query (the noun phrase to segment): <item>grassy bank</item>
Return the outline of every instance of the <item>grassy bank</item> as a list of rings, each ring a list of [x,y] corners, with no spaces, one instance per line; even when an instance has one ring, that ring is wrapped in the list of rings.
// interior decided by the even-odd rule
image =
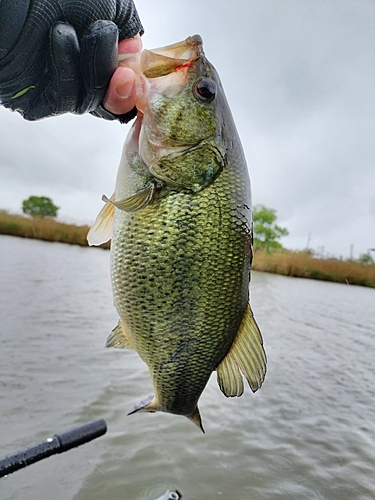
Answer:
[[[295,252],[287,250],[279,250],[269,253],[257,249],[255,255],[253,265],[254,270],[262,271],[284,275],[292,276],[365,286],[375,288],[375,265],[368,265],[353,261],[345,261],[334,259],[316,259],[306,252]],[[34,219],[10,214],[0,211],[0,234],[5,234],[27,238],[31,238],[87,246],[87,234],[90,226],[78,226],[63,223],[48,219]],[[109,248],[109,243],[105,243],[101,248]]]
[[[51,219],[33,218],[29,218],[21,216],[13,215],[0,211],[0,234],[11,235],[26,238],[30,238],[71,244],[83,246],[88,246],[86,237],[89,230],[89,225],[79,226],[58,222]],[[109,248],[109,243],[102,245],[103,248]]]
[[[290,276],[314,279],[348,284],[365,286],[375,288],[375,265],[369,265],[351,260],[345,261],[331,258],[329,259],[320,259],[314,258],[307,252],[295,252],[283,249],[281,250],[276,250],[271,253],[265,251],[257,250],[254,257],[253,268],[255,270]]]

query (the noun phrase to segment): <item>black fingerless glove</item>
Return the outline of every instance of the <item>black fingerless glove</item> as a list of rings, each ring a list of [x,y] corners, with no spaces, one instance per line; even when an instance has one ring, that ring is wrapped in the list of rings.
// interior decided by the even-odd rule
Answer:
[[[69,112],[80,114],[88,112],[107,119],[119,119],[124,122],[134,118],[136,110],[121,116],[114,115],[102,108],[102,102],[108,87],[109,82],[117,66],[117,47],[118,39],[130,38],[144,31],[132,0],[0,0],[0,101],[6,107],[19,112],[28,121]]]

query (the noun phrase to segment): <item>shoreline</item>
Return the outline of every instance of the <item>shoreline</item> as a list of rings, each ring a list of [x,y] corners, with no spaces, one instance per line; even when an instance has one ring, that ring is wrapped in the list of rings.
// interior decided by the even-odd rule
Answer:
[[[273,273],[288,276],[319,280],[375,288],[375,265],[365,264],[350,260],[341,260],[332,258],[326,259],[319,259],[315,258],[305,251],[294,251],[281,248],[270,253],[260,250],[255,251],[252,269],[256,271]],[[89,246],[86,237],[90,228],[88,225],[78,226],[56,221],[52,219],[32,218],[9,214],[0,210],[0,234],[47,241],[64,243],[83,246]],[[110,241],[97,248],[110,249]]]
[[[254,259],[252,269],[256,271],[267,272],[282,275],[324,281],[375,288],[375,265],[361,263],[357,261],[349,260],[341,260],[334,258],[314,258],[308,251],[293,251],[285,249],[281,249],[268,253],[265,251],[255,251]]]
[[[18,215],[9,214],[0,210],[0,234],[4,234],[18,237],[43,240],[45,241],[65,243],[75,245],[84,246],[88,246],[86,236],[91,226],[85,225],[79,226],[72,224],[65,223],[46,218],[31,218]],[[99,248],[110,249],[110,241],[98,247]]]

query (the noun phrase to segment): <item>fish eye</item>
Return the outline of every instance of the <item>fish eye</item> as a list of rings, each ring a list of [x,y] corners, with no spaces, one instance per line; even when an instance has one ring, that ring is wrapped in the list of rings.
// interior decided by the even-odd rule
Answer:
[[[206,78],[201,78],[194,84],[193,92],[196,98],[202,102],[209,103],[213,101],[216,95],[217,88],[215,83],[213,80]]]

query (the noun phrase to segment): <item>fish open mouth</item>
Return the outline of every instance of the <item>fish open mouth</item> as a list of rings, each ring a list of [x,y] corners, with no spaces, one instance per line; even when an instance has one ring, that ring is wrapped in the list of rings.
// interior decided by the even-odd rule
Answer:
[[[167,75],[171,73],[180,67],[188,66],[201,55],[203,55],[203,43],[202,39],[199,35],[195,35],[181,42],[157,49],[148,50],[144,50],[141,55],[140,62],[140,68],[143,74],[148,78],[158,78]]]
[[[178,67],[183,66],[203,55],[203,41],[200,35],[194,35],[180,42],[159,48],[149,50],[145,49],[141,53],[135,54],[120,54],[118,58],[119,65],[131,67],[138,73],[142,73],[147,78],[158,78],[169,74],[176,70]]]
[[[118,58],[119,65],[133,69],[138,76],[138,86],[136,106],[138,110],[143,111],[146,105],[147,95],[151,88],[155,91],[162,93],[167,93],[169,98],[178,94],[185,86],[187,82],[187,72],[194,62],[200,57],[204,55],[202,38],[198,35],[194,35],[180,42],[166,46],[150,50],[146,49],[139,53],[124,54],[120,54]]]

